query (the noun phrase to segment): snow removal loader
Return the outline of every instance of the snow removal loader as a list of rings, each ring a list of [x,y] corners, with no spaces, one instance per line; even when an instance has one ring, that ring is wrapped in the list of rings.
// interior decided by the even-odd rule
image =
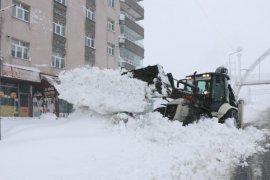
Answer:
[[[164,116],[171,120],[177,120],[181,122],[185,125],[195,122],[203,118],[209,118],[216,117],[220,123],[224,123],[228,118],[232,118],[234,121],[234,125],[238,128],[242,128],[243,100],[236,100],[234,93],[229,82],[230,78],[228,75],[228,70],[224,67],[217,68],[215,72],[210,72],[199,74],[195,73],[186,77],[185,79],[178,80],[174,79],[171,73],[165,74],[161,66],[156,65],[154,66],[150,66],[143,68],[130,71],[134,78],[136,78],[146,82],[150,85],[154,86],[156,91],[164,97],[168,102],[162,106],[154,110],[159,112]]]

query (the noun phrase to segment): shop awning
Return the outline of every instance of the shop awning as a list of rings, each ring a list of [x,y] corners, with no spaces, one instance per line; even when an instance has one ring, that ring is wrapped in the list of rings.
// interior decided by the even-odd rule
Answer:
[[[59,83],[59,81],[57,77],[56,76],[52,76],[43,74],[40,74],[41,81],[42,80],[44,80],[48,82],[49,84],[54,86],[56,83]]]
[[[7,77],[12,78],[23,80],[34,82],[41,82],[40,75],[39,77],[40,72],[39,69],[34,68],[30,67],[21,66],[17,65],[13,65],[5,63],[3,63],[2,68],[1,74],[3,77]]]

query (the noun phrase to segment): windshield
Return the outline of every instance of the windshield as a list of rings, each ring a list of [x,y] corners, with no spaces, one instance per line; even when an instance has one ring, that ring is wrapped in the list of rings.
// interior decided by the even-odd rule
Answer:
[[[205,94],[206,90],[209,94],[210,84],[210,80],[198,80],[197,83],[198,83],[198,87],[199,89],[198,94]],[[188,86],[186,86],[186,90],[190,92],[192,92],[192,88]],[[192,80],[188,80],[187,83],[191,85],[193,85],[193,80],[191,79]]]

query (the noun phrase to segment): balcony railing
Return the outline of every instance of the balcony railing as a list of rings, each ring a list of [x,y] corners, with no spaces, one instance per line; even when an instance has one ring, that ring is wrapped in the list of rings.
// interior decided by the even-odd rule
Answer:
[[[123,21],[127,18],[128,18],[134,22],[135,23],[142,27],[144,27],[142,23],[139,22],[134,18],[127,13],[126,13],[122,11],[120,13],[120,20],[124,20]]]
[[[139,60],[135,61],[137,60],[132,60],[125,57],[120,57],[120,64],[126,63],[133,66],[138,67],[142,66],[142,60],[141,60],[137,61]]]
[[[135,0],[120,0],[121,5],[121,9],[125,11],[126,12],[128,12],[135,18],[133,19],[140,20],[144,19],[144,8]]]
[[[127,39],[137,45],[141,47],[142,48],[144,48],[144,43],[143,45],[142,40],[138,41],[135,40],[131,37],[125,34],[122,34],[118,37],[120,38],[119,42],[121,43],[125,43],[125,39]]]

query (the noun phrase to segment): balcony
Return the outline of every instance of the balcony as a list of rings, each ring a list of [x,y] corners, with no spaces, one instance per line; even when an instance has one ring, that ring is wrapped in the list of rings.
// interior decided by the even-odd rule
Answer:
[[[139,44],[141,43],[136,42],[138,43],[131,41],[133,40],[130,40],[127,36],[123,35],[122,34],[119,38],[119,47],[121,48],[125,48],[130,51],[139,56],[140,57],[144,58],[144,49],[142,45]]]
[[[138,67],[142,66],[142,61],[138,62],[136,62],[127,58],[123,57],[121,57],[120,62],[120,67],[122,67],[126,69],[127,70],[132,70]]]
[[[121,10],[128,13],[133,17],[134,17],[135,20],[140,20],[144,19],[144,8],[142,6],[138,4],[136,0],[120,0]]]
[[[131,18],[131,17],[124,13],[121,13],[120,16],[120,25],[126,26],[130,29],[132,30],[140,36],[142,40],[144,37],[144,28],[139,24],[135,22],[136,21]]]

